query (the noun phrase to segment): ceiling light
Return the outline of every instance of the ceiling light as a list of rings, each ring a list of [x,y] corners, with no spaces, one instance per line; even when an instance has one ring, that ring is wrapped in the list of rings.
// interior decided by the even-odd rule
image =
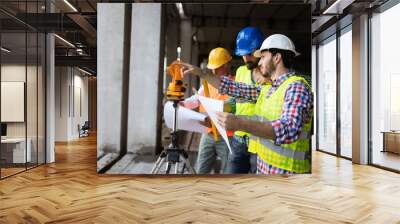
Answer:
[[[177,48],[177,60],[180,60],[181,54],[181,48],[179,45]]]
[[[325,10],[324,11],[322,14],[342,14],[344,9],[353,3],[356,0],[337,0]]]
[[[185,18],[185,15],[182,3],[175,3],[179,14],[181,19]]]
[[[78,12],[78,10],[69,2],[67,1],[69,0],[64,0],[64,1],[74,12]]]
[[[60,36],[56,34],[54,34],[55,36],[56,37],[62,41],[66,44],[73,48],[75,48],[75,45],[74,45],[70,42]]]
[[[1,47],[1,51],[3,51],[7,53],[10,53],[12,51],[4,47]]]
[[[84,73],[90,76],[94,75],[90,73],[89,72],[78,67],[78,71],[79,70]]]

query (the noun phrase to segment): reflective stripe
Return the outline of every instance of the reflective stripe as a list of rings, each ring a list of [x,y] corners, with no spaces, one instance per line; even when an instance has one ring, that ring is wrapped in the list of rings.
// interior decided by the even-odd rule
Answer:
[[[249,137],[253,140],[255,140],[259,139],[261,144],[271,150],[281,155],[295,159],[300,160],[305,160],[311,157],[309,152],[305,152],[297,151],[287,148],[281,147],[283,146],[278,146],[273,143],[269,140],[263,138],[259,138],[254,136]]]

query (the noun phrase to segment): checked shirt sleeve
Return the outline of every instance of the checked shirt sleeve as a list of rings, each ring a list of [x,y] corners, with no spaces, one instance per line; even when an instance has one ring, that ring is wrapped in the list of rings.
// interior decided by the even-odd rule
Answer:
[[[302,129],[303,125],[311,119],[313,114],[313,96],[311,91],[306,87],[304,83],[300,82],[293,82],[288,88],[285,95],[285,102],[282,109],[282,114],[280,119],[271,122],[273,128],[276,136],[275,145],[290,144],[298,139]]]
[[[238,82],[231,80],[227,77],[223,76],[220,83],[219,90],[220,94],[226,94],[235,98],[244,100],[250,102],[255,103],[257,100],[261,90],[261,87],[257,87],[253,85],[249,85],[244,83]]]

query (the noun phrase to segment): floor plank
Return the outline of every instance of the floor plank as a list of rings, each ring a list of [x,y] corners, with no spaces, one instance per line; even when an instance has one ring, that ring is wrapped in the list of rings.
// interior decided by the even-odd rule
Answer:
[[[39,167],[21,174],[0,181],[0,223],[400,223],[400,175],[369,166],[354,165],[349,161],[318,152],[313,153],[313,175],[297,175],[289,177],[273,176],[258,176],[190,177],[149,177],[126,175],[98,175],[96,171],[96,140],[94,136],[77,141],[66,143],[58,143],[56,147],[56,163]]]

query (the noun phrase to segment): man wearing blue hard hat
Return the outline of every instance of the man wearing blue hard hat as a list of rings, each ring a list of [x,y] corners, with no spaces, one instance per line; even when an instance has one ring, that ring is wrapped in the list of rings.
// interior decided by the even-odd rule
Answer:
[[[266,83],[269,80],[262,75],[258,67],[259,58],[256,57],[252,54],[259,49],[264,39],[264,35],[260,29],[255,27],[246,27],[239,32],[236,39],[236,46],[235,53],[237,56],[241,56],[245,64],[239,67],[236,71],[236,76],[235,81],[245,83],[251,85],[261,85]],[[242,131],[236,131],[233,136],[231,145],[232,153],[229,157],[228,168],[228,173],[238,174],[241,173],[255,173],[257,168],[256,166],[257,160],[256,154],[248,151],[249,140],[250,134]],[[241,102],[236,99],[235,109],[234,113],[238,116],[253,116],[255,104],[254,102]]]

